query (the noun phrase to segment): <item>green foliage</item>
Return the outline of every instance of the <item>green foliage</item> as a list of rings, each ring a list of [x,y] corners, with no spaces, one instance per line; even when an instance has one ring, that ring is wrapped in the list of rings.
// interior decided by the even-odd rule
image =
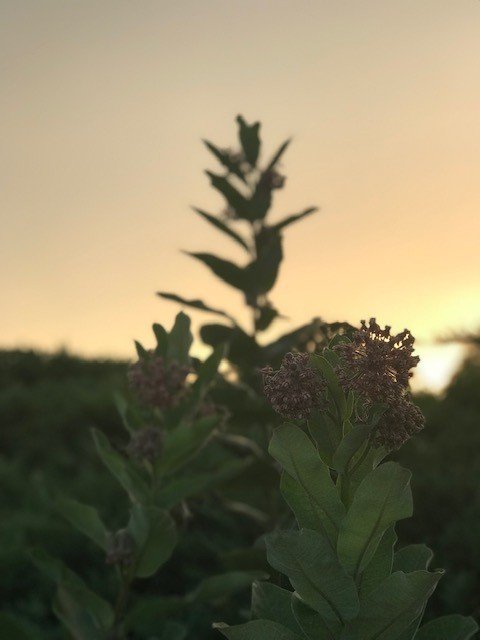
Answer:
[[[351,454],[342,457],[342,463],[327,467],[314,443],[300,425],[286,424],[275,430],[269,451],[283,467],[281,490],[295,515],[299,526],[286,530],[277,529],[265,538],[269,564],[288,579],[290,590],[266,583],[254,584],[252,596],[252,621],[243,625],[228,627],[216,625],[227,638],[246,640],[285,638],[316,640],[410,640],[429,637],[428,633],[458,631],[458,638],[467,637],[478,628],[472,617],[429,623],[418,631],[426,606],[444,572],[428,570],[432,552],[424,545],[408,545],[395,552],[396,537],[394,529],[397,522],[412,515],[411,474],[396,462],[379,463],[384,452],[376,452],[368,432],[352,447],[350,434],[362,424],[362,398],[346,398],[333,367],[336,353],[326,349],[312,360],[326,383],[326,404],[322,410],[342,438],[330,453],[331,460],[339,460],[339,451],[351,450]],[[370,431],[377,415],[377,407],[366,418]],[[316,427],[319,416],[315,415]]]

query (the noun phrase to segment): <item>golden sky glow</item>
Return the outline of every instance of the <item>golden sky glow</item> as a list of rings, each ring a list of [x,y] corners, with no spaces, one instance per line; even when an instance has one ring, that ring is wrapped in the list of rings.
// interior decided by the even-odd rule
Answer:
[[[282,167],[288,176],[286,189],[276,199],[276,216],[320,204],[321,213],[291,228],[286,236],[286,260],[273,299],[291,321],[276,324],[272,336],[314,316],[355,321],[373,315],[396,330],[408,326],[419,339],[425,384],[439,388],[439,371],[454,367],[459,351],[439,351],[429,343],[451,329],[475,329],[480,323],[480,2],[469,0],[245,0],[238,2],[223,0],[81,0],[1,0],[0,9],[1,232],[0,237],[2,309],[0,346],[22,345],[51,349],[63,345],[82,354],[130,355],[132,337],[146,339],[152,321],[171,323],[176,307],[153,297],[158,288],[201,297],[235,312],[240,296],[215,281],[203,267],[179,253],[178,249],[213,250],[234,259],[241,255],[188,209],[192,203],[216,213],[222,204],[209,187],[201,169],[214,166],[199,141],[204,136],[223,146],[234,142],[234,116],[240,112],[249,120],[260,119],[269,150],[292,134],[295,139]]]

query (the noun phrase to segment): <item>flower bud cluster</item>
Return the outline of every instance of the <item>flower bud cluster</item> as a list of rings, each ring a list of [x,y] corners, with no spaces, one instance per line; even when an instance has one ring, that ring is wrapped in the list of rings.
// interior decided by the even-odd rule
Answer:
[[[163,443],[164,439],[162,430],[156,427],[148,426],[139,430],[133,435],[127,448],[127,452],[131,458],[139,462],[147,461],[152,464],[161,456],[163,449]]]
[[[129,385],[144,405],[160,409],[167,409],[177,405],[185,393],[186,389],[186,378],[190,370],[187,366],[181,365],[175,362],[166,362],[164,358],[149,350],[148,356],[140,359],[130,367],[128,374]]]
[[[131,565],[134,559],[135,547],[134,541],[130,533],[125,529],[120,529],[117,532],[110,534],[107,542],[106,559],[106,563],[110,565],[118,565],[122,567],[127,567]]]

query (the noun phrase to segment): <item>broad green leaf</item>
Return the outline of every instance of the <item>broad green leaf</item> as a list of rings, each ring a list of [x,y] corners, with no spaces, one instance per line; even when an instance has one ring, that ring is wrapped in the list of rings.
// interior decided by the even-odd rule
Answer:
[[[235,231],[228,225],[220,219],[200,209],[194,207],[194,211],[211,224],[234,240],[244,248],[247,252],[251,252],[249,246],[242,236]]]
[[[31,557],[37,568],[49,577],[52,581],[56,583],[58,588],[54,605],[54,610],[56,615],[78,640],[95,640],[104,636],[98,632],[107,630],[112,626],[114,614],[111,606],[102,598],[87,588],[82,579],[67,567],[59,560],[52,557],[42,550],[37,549],[31,553]]]
[[[318,207],[312,207],[307,209],[300,213],[291,215],[279,222],[274,225],[274,228],[279,231],[288,226],[318,211]]]
[[[167,356],[168,344],[168,333],[164,327],[158,323],[154,323],[152,326],[153,331],[156,339],[157,345],[155,350],[157,354],[165,358]]]
[[[66,498],[59,498],[56,502],[56,506],[62,514],[70,523],[74,527],[95,542],[98,546],[104,550],[107,548],[107,531],[97,511],[94,507],[83,504],[75,500]]]
[[[358,617],[349,624],[341,640],[397,640],[401,633],[409,627],[422,611],[426,602],[433,592],[439,580],[443,576],[442,572],[430,573],[426,571],[418,571],[408,574],[399,571],[391,575],[376,589],[369,594],[362,602],[361,609]]]
[[[478,630],[478,626],[474,619],[470,617],[466,617],[459,615],[453,614],[433,620],[420,628],[414,640],[468,640],[473,637]]]
[[[332,544],[335,545],[340,525],[345,514],[345,510],[331,477],[329,470],[321,460],[313,443],[300,428],[290,424],[285,424],[276,429],[270,443],[269,452],[283,467],[286,472],[299,484],[308,501],[302,500],[299,508],[303,514],[306,505],[311,513],[311,521],[316,523],[315,530],[325,530]],[[289,503],[292,509],[297,516],[296,504],[294,505]],[[296,494],[289,494],[290,499]],[[287,487],[293,485],[289,483]]]
[[[357,591],[352,577],[346,574],[327,538],[313,530],[303,529],[299,531],[278,531],[266,536],[267,556],[270,565],[288,577],[293,587],[302,599],[328,622],[335,624],[343,624],[357,615],[359,608]]]
[[[205,304],[202,300],[197,299],[193,299],[189,300],[175,294],[166,292],[157,292],[158,296],[167,300],[173,301],[183,305],[203,311],[219,315],[228,319],[233,320],[231,316],[227,313],[219,309],[210,306]]]
[[[250,278],[245,269],[237,265],[232,262],[218,257],[212,254],[196,252],[187,252],[187,254],[206,265],[215,275],[231,286],[244,292],[248,291],[250,287]]]
[[[229,640],[302,640],[301,636],[279,624],[268,620],[256,620],[235,626],[229,626],[222,623],[217,623],[212,626],[217,629]]]
[[[165,434],[164,450],[156,465],[157,472],[162,475],[169,474],[183,466],[187,462],[204,446],[212,434],[219,421],[219,416],[208,416],[197,420],[194,424],[186,423],[182,423],[173,430]]]
[[[254,582],[252,589],[252,617],[255,618],[269,620],[278,623],[301,636],[302,632],[294,616],[291,605],[292,592],[281,588],[274,584],[266,582]]]
[[[249,220],[253,219],[251,211],[251,205],[248,199],[242,194],[231,184],[227,178],[215,174],[208,171],[206,173],[210,179],[212,186],[223,195],[228,204],[235,213],[238,218]]]
[[[259,137],[260,123],[256,122],[251,125],[248,125],[242,116],[238,115],[236,119],[239,127],[239,139],[246,159],[251,166],[255,168],[260,150],[260,139]]]
[[[333,456],[331,467],[341,473],[343,473],[347,468],[353,457],[365,443],[370,435],[374,425],[370,424],[361,424],[359,425],[353,425],[343,438]]]
[[[265,170],[266,172],[270,171],[274,169],[288,147],[292,139],[287,139],[279,148],[270,161],[267,166]]]
[[[334,632],[327,625],[320,615],[320,614],[304,603],[302,599],[296,593],[291,595],[291,607],[296,621],[304,635],[309,640],[334,640],[338,637],[338,633],[341,627],[337,625],[333,625]]]
[[[424,544],[411,544],[400,549],[394,554],[393,571],[402,571],[406,573],[422,569],[428,569],[433,558],[433,551]]]
[[[327,466],[331,466],[333,456],[340,442],[341,436],[340,429],[326,412],[314,408],[308,420],[308,429],[311,436],[315,442],[320,456]]]
[[[362,599],[388,577],[392,573],[392,569],[394,554],[394,547],[398,538],[392,525],[384,534],[376,550],[374,555],[362,574],[359,583],[359,592]]]
[[[280,234],[274,230],[265,227],[262,232],[257,238],[257,257],[246,267],[245,272],[248,279],[248,290],[258,295],[268,293],[273,287],[276,281],[283,256],[282,241]]]
[[[190,329],[190,318],[182,312],[179,312],[176,317],[174,324],[169,334],[168,338],[167,357],[174,361],[185,365],[189,365],[189,352],[193,339]]]
[[[153,575],[170,557],[177,543],[177,536],[175,524],[168,512],[157,508],[136,504],[132,507],[128,530],[134,539],[136,546],[136,565],[135,576],[144,578]]]
[[[149,495],[149,489],[147,484],[134,467],[127,459],[118,452],[113,449],[105,435],[96,429],[92,429],[92,433],[96,448],[99,455],[105,465],[129,495],[131,499],[141,502],[148,501]]]
[[[205,603],[214,602],[228,598],[232,595],[250,588],[254,581],[260,579],[265,579],[269,576],[261,572],[255,571],[233,571],[211,576],[201,581],[194,590],[186,595],[186,599],[188,603]]]
[[[346,400],[344,392],[340,384],[333,368],[331,364],[325,356],[316,354],[312,354],[310,357],[311,364],[322,374],[326,381],[328,389],[342,418],[345,416],[347,408]]]
[[[386,529],[397,521],[411,516],[413,511],[410,484],[411,473],[394,462],[388,462],[376,468],[365,477],[359,486],[354,496],[339,533],[337,549],[339,558],[346,570],[357,579],[359,575],[371,560]]]
[[[240,168],[239,163],[231,159],[231,154],[220,149],[213,144],[207,140],[202,140],[205,145],[228,171],[228,172],[232,173],[245,182],[245,178]]]

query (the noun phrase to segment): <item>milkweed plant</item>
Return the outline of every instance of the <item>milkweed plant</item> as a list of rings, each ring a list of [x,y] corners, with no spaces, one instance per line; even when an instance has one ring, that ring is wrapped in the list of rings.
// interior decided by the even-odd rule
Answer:
[[[428,600],[445,572],[430,568],[433,553],[422,543],[397,548],[396,522],[412,515],[411,473],[394,461],[383,461],[390,452],[398,448],[423,427],[423,416],[410,397],[407,384],[418,359],[413,353],[413,338],[408,330],[393,336],[389,327],[382,328],[372,319],[353,334],[352,339],[337,337],[318,354],[288,353],[278,371],[268,368],[263,371],[265,394],[275,410],[288,421],[276,429],[270,443],[269,451],[282,470],[280,492],[296,518],[289,529],[277,529],[265,536],[266,554],[275,579],[253,583],[251,621],[235,626],[218,623],[215,627],[230,640],[469,640],[479,628],[472,618],[450,615],[421,624]]]

